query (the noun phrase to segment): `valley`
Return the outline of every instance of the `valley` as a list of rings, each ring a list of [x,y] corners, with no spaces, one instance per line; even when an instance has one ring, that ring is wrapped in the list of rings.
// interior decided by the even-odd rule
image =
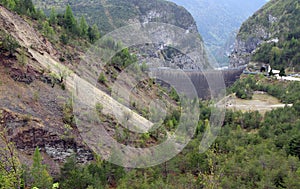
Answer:
[[[299,2],[290,0],[272,0],[268,2],[257,1],[231,8],[235,1],[223,2],[224,7],[217,6],[213,0],[200,7],[204,16],[207,12],[224,15],[221,26],[212,20],[192,17],[198,7],[191,7],[191,13],[174,3],[162,0],[101,0],[97,1],[65,0],[54,1],[0,0],[0,188],[35,189],[103,189],[168,188],[172,189],[199,188],[300,188],[300,100],[300,83],[298,79],[298,30]],[[213,49],[224,43],[232,26],[236,27],[243,22],[237,35],[234,50],[230,57],[230,68],[225,70],[219,69],[206,50],[204,43],[209,43]],[[232,9],[246,10],[243,15],[228,11]],[[260,7],[260,2],[262,7],[245,21],[246,17]],[[186,7],[192,2],[177,1]],[[201,29],[197,24],[203,21]]]
[[[237,32],[242,23],[255,12],[267,2],[264,0],[257,0],[253,1],[249,0],[244,0],[242,4],[240,1],[232,0],[175,0],[168,0],[174,2],[186,8],[192,15],[196,21],[199,32],[203,38],[206,46],[212,57],[212,61],[216,61],[221,67],[228,66],[229,62],[229,58],[228,57],[233,49]]]

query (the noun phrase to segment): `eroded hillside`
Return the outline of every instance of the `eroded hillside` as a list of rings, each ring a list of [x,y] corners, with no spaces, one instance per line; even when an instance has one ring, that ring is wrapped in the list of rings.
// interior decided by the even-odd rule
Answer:
[[[14,48],[14,52],[3,51],[1,55],[2,59],[1,66],[1,104],[2,126],[8,130],[9,137],[15,142],[17,148],[21,153],[21,158],[24,158],[24,162],[30,162],[28,158],[34,151],[35,147],[40,147],[48,163],[57,169],[58,163],[62,162],[68,157],[75,153],[79,161],[83,163],[93,159],[92,152],[81,138],[80,131],[77,127],[74,119],[73,108],[73,102],[70,93],[78,89],[86,93],[76,94],[86,103],[93,107],[96,106],[85,96],[87,91],[92,90],[92,95],[97,96],[96,100],[102,107],[100,111],[103,122],[102,125],[109,131],[112,136],[117,134],[111,129],[119,125],[114,118],[117,114],[120,118],[124,115],[131,115],[126,120],[128,125],[138,125],[140,130],[145,131],[149,129],[153,124],[143,117],[149,118],[150,114],[149,110],[144,108],[153,100],[158,97],[168,102],[168,108],[172,109],[177,106],[175,100],[169,97],[168,91],[160,89],[152,80],[141,82],[137,88],[136,87],[138,96],[132,96],[138,103],[131,104],[127,107],[118,102],[107,94],[109,87],[110,77],[107,83],[102,83],[98,88],[81,77],[81,72],[77,70],[80,60],[78,57],[84,53],[80,48],[75,48],[70,45],[65,45],[61,43],[52,44],[46,37],[42,35],[35,29],[36,23],[25,16],[22,17],[12,12],[1,6],[0,8],[1,32],[3,39],[9,39],[16,44]],[[65,56],[64,51],[59,51],[65,47],[73,51],[73,59],[62,61],[62,57]],[[160,138],[164,138],[167,133],[158,136],[149,138],[148,145],[155,143]],[[108,71],[112,69],[111,65],[107,70]],[[136,109],[132,112],[129,108]],[[139,136],[135,136],[137,142]],[[120,72],[116,65],[117,72]],[[102,92],[101,88],[107,92]],[[142,145],[138,143],[134,145]]]

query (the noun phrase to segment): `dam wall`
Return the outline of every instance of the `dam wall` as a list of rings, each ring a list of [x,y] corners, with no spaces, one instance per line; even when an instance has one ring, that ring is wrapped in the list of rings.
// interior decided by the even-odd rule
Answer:
[[[243,71],[242,69],[237,69],[217,71],[214,70],[201,72],[202,71],[193,71],[171,70],[165,69],[163,70],[157,70],[151,74],[153,75],[162,86],[168,87],[173,86],[178,92],[182,92],[183,94],[192,95],[196,92],[199,98],[204,99],[209,99],[213,97],[217,97],[220,94],[224,94],[224,89],[227,87],[232,85],[235,81],[239,79]],[[193,86],[190,86],[192,82]],[[194,89],[196,91],[190,91]]]

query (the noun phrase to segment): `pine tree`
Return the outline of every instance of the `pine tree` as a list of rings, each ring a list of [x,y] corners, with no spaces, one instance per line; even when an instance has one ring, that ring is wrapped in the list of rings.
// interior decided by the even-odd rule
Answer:
[[[47,189],[51,189],[52,187],[53,180],[51,176],[49,174],[46,169],[46,166],[42,164],[42,157],[38,148],[39,147],[37,147],[34,153],[33,160],[33,164],[31,168],[31,174],[33,178],[34,182],[33,181],[33,186],[39,188]]]
[[[80,32],[80,36],[85,37],[86,37],[88,33],[88,29],[89,27],[84,16],[82,16],[80,20],[80,27],[79,25]]]
[[[7,8],[11,10],[14,10],[16,6],[16,4],[15,0],[0,0],[0,3],[6,7]]]
[[[53,8],[52,8],[50,13],[49,22],[50,25],[53,26],[57,24],[57,14],[55,9]]]
[[[70,32],[74,34],[77,34],[78,30],[77,29],[77,22],[72,11],[71,7],[68,5],[65,12],[64,17],[64,25],[66,29]]]
[[[20,14],[25,14],[31,16],[35,14],[36,12],[36,10],[32,2],[32,0],[18,0],[16,4],[15,11],[19,13]]]
[[[92,25],[94,26],[88,28],[88,36],[91,43],[93,43],[100,38],[100,35],[99,30],[96,24]]]
[[[54,33],[55,35],[54,29],[50,26],[48,22],[47,21],[43,23],[42,33],[47,37],[51,39],[55,38],[54,37]]]

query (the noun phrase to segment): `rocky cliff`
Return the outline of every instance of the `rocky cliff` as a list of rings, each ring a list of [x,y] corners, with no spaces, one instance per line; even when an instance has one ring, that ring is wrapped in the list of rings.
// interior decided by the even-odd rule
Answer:
[[[77,17],[84,16],[90,24],[97,24],[101,32],[102,36],[119,28],[133,24],[144,24],[157,22],[171,25],[170,28],[175,26],[187,33],[191,33],[199,36],[199,39],[202,41],[195,22],[191,14],[186,9],[171,2],[162,0],[154,0],[150,1],[146,0],[109,0],[87,1],[80,0],[72,1],[68,0],[52,1],[45,0],[47,1],[35,1],[38,7],[43,8],[47,14],[53,6],[59,13],[62,13],[66,5],[70,4],[74,13]],[[178,41],[174,36],[176,32],[172,32],[169,28],[162,28],[162,29],[155,31],[155,35],[162,39],[159,43],[153,44],[150,49],[149,46],[141,45],[134,47],[142,50],[134,53],[147,54],[148,57],[140,60],[140,62],[146,62],[152,58],[161,58],[164,63],[157,66],[160,67],[174,67],[184,69],[191,69],[196,70],[201,68],[201,66],[197,65],[184,55],[178,53],[173,55],[173,59],[171,60],[163,54],[169,49],[163,47],[168,43],[167,38],[172,38]],[[201,48],[199,52],[200,56],[202,56],[202,64],[208,65],[205,52],[204,51],[204,45],[200,44]]]
[[[299,1],[287,0],[271,0],[263,8],[258,11],[242,25],[237,36],[234,51],[231,56],[230,63],[231,67],[242,67],[247,65],[250,61],[254,61],[268,63],[276,67],[293,67],[298,68],[299,56],[299,44],[300,32],[299,28],[300,10],[300,6]]]

